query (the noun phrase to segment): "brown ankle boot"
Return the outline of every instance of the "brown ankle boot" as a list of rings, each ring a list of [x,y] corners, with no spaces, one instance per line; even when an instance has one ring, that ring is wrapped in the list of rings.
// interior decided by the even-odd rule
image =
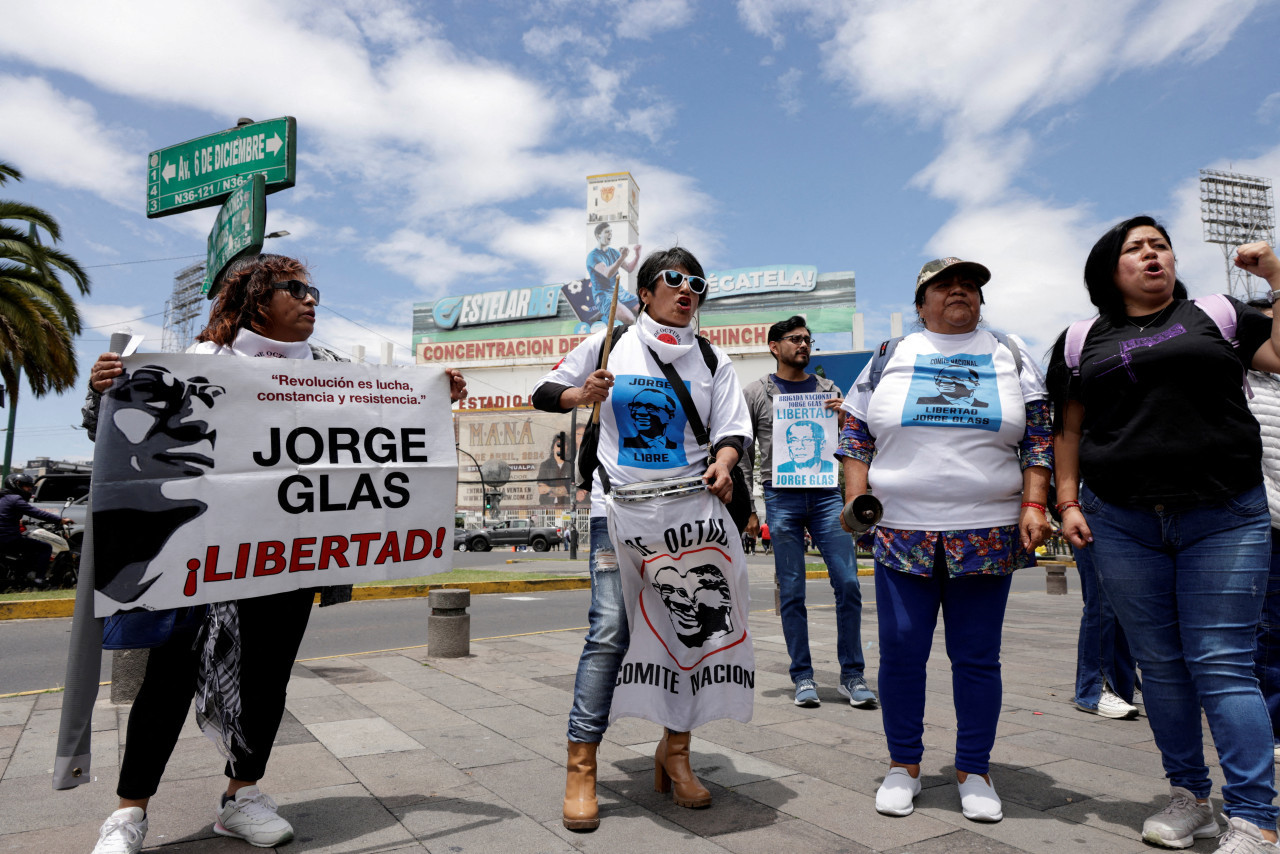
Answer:
[[[663,794],[674,788],[673,798],[677,805],[690,808],[705,808],[711,805],[711,794],[699,781],[691,769],[689,758],[690,732],[674,732],[664,729],[664,734],[655,751],[655,790]]]
[[[597,743],[583,743],[568,741],[567,775],[563,809],[563,826],[571,830],[594,830],[599,826],[598,803],[596,796]]]

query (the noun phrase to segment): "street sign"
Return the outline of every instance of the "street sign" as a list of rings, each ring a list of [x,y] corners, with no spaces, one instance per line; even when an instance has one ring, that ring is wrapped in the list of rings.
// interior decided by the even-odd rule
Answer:
[[[202,291],[210,300],[216,296],[222,274],[228,265],[241,255],[258,253],[263,246],[266,214],[265,190],[266,178],[261,174],[255,174],[240,188],[231,193],[224,204],[209,235],[206,274]]]
[[[282,117],[229,129],[152,152],[148,159],[147,217],[154,218],[218,204],[247,181],[251,174],[265,175],[267,194],[294,186],[296,169],[296,118]]]

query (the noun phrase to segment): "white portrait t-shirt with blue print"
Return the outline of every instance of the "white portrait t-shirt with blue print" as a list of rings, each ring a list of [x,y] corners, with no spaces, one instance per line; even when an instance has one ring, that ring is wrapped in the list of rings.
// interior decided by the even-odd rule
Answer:
[[[698,446],[682,405],[649,351],[650,346],[659,357],[673,365],[684,382],[709,433],[712,445],[733,434],[749,443],[753,432],[738,378],[728,357],[718,348],[712,347],[717,357],[717,370],[713,378],[691,328],[666,327],[656,323],[646,313],[621,337],[611,351],[607,368],[615,377],[614,386],[601,408],[598,458],[613,486],[673,477],[703,475],[707,466],[707,448]],[[586,339],[535,385],[550,382],[577,387],[595,370],[605,333],[597,333]],[[593,482],[591,516],[605,516],[602,488],[598,476]]]
[[[1022,352],[1022,372],[1019,376],[1012,353],[984,329],[961,335],[941,335],[922,330],[900,340],[873,393],[856,389],[868,380],[869,367],[860,375],[842,408],[868,425],[877,450],[869,471],[869,484],[884,506],[883,526],[908,530],[950,530],[987,528],[1018,523],[1023,482],[1017,449],[1026,432],[1026,403],[1046,398],[1043,376],[1024,344],[1014,336],[1008,337]]]

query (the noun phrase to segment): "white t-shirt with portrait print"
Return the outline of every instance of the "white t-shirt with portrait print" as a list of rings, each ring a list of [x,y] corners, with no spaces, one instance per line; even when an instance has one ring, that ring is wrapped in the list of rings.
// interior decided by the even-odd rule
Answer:
[[[1022,354],[1020,375],[1012,353],[989,332],[981,329],[956,336],[922,331],[905,336],[896,347],[874,392],[857,390],[868,381],[870,364],[863,371],[841,408],[866,424],[877,449],[868,474],[871,490],[884,506],[883,526],[908,530],[953,530],[976,529],[1018,524],[1023,480],[1017,451],[1026,429],[1026,403],[1047,398],[1043,374],[1023,342],[1014,336],[1007,336]]]
[[[613,486],[674,477],[703,475],[707,467],[707,449],[698,445],[679,401],[647,348],[652,347],[659,357],[673,365],[688,389],[713,445],[727,436],[737,435],[749,444],[752,434],[751,423],[737,375],[726,353],[714,346],[718,367],[712,377],[691,327],[675,328],[658,325],[646,313],[621,337],[610,352],[607,368],[615,377],[615,383],[601,408],[598,459]],[[579,387],[596,368],[605,333],[600,331],[582,342],[534,386],[550,382]],[[605,516],[605,502],[599,476],[593,479],[591,516]]]

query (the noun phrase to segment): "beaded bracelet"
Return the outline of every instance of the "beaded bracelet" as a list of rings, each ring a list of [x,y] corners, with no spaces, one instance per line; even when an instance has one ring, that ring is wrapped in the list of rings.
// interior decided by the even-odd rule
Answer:
[[[1033,508],[1045,513],[1048,508],[1043,504],[1032,502],[1022,502],[1021,507],[1024,508]]]
[[[1056,508],[1060,514],[1067,509],[1074,508],[1078,508],[1081,506],[1079,501],[1073,500],[1065,501],[1057,504]]]

